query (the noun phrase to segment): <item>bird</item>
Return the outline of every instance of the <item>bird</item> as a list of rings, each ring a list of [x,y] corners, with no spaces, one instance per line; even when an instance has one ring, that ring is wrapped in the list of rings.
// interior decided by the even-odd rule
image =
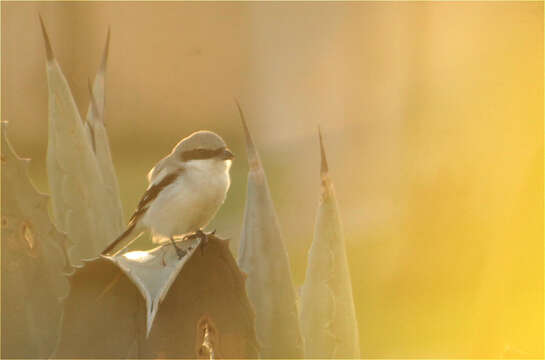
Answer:
[[[114,256],[123,250],[143,232],[147,229],[151,230],[153,244],[161,244],[170,241],[175,248],[179,259],[186,253],[175,244],[174,235],[181,235],[202,237],[207,235],[201,231],[213,218],[225,200],[230,184],[229,172],[234,156],[222,138],[212,131],[202,130],[193,133],[179,141],[168,155],[161,159],[149,172],[147,176],[149,185],[138,204],[128,223],[126,230],[102,251],[101,255]]]

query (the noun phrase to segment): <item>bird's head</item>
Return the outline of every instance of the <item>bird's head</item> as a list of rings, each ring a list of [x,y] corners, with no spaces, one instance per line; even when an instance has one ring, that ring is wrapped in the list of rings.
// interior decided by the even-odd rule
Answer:
[[[173,149],[172,153],[176,159],[185,162],[193,160],[204,160],[211,159],[224,161],[233,159],[234,155],[228,148],[224,141],[220,136],[213,132],[205,130],[201,130],[193,133],[180,141]]]
[[[155,165],[148,174],[148,181],[151,183],[159,180],[170,171],[175,171],[181,168],[188,169],[194,168],[215,173],[228,172],[230,168],[232,160],[234,156],[222,138],[214,132],[205,130],[201,130],[191,134],[179,141],[169,154]]]

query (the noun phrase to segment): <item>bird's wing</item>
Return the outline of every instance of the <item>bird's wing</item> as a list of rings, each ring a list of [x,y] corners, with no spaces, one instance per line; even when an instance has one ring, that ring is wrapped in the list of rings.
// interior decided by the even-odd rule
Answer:
[[[168,165],[169,161],[167,161],[171,158],[171,154],[169,154],[158,162],[148,173],[147,176],[148,181],[150,185],[158,181],[160,177],[159,175],[165,172],[162,170],[167,170]]]
[[[131,217],[129,221],[129,226],[137,221],[145,212],[148,208],[150,204],[159,194],[163,189],[174,182],[183,171],[183,169],[180,169],[169,174],[165,176],[158,182],[150,185],[144,194],[139,202],[135,211]]]
[[[122,246],[116,253],[129,245],[134,240],[134,236],[130,236],[133,232],[138,221],[144,214],[149,207],[151,203],[159,194],[163,189],[174,182],[184,170],[180,169],[165,176],[158,182],[154,184],[151,184],[143,195],[129,221],[127,229],[101,253],[104,255],[111,253],[114,248],[119,248],[121,242]]]

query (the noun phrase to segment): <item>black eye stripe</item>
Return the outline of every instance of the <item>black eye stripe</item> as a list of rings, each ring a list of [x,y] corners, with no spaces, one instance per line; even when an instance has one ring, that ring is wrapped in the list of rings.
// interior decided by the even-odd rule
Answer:
[[[220,155],[224,152],[224,148],[220,148],[218,149],[213,150],[203,149],[197,149],[185,151],[180,154],[181,161],[208,159],[216,157]]]

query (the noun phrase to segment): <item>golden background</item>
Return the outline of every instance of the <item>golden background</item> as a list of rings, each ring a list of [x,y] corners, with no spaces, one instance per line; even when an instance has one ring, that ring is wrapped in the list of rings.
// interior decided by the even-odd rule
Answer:
[[[195,130],[208,128],[222,135],[237,156],[232,169],[232,186],[227,200],[210,229],[217,228],[219,234],[232,239],[233,253],[237,251],[244,204],[247,168],[243,134],[233,98],[239,98],[262,157],[286,241],[296,286],[303,283],[319,192],[319,156],[316,127],[321,124],[344,227],[363,357],[543,357],[543,198],[543,43],[543,2],[383,3],[361,2],[339,3],[129,3],[42,3],[2,1],[2,120],[10,121],[9,136],[18,153],[32,158],[31,175],[39,188],[46,192],[45,153],[47,142],[47,91],[44,48],[37,15],[43,16],[55,52],[82,113],[88,109],[87,78],[93,78],[99,64],[108,26],[111,30],[110,56],[107,70],[106,121],[127,218],[146,187],[145,173],[180,139]]]

